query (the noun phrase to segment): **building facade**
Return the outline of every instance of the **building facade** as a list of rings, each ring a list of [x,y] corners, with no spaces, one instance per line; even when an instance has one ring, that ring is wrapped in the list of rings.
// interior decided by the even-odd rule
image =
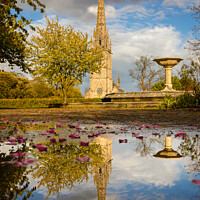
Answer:
[[[85,96],[87,98],[101,98],[105,96],[107,94],[115,92],[122,92],[124,91],[120,89],[120,80],[118,76],[118,80],[119,80],[117,84],[114,83],[112,77],[112,44],[110,39],[109,38],[109,34],[107,29],[106,28],[106,22],[105,13],[104,0],[99,0],[98,2],[97,19],[96,26],[96,30],[94,27],[93,40],[93,44],[94,48],[99,47],[103,48],[104,49],[103,54],[104,58],[102,62],[103,63],[99,63],[102,67],[100,71],[97,73],[91,73],[90,76],[90,87]]]

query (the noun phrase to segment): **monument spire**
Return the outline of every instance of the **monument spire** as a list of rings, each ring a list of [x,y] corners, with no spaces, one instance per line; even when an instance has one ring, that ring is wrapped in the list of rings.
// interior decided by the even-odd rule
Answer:
[[[104,0],[99,0],[98,2],[97,19],[96,28],[96,32],[94,33],[95,37],[94,40],[95,38],[95,44],[96,46],[100,46],[107,49],[109,45],[109,38],[108,33],[106,29],[106,22],[105,13]]]
[[[120,89],[120,77],[118,72],[118,78],[117,85]]]

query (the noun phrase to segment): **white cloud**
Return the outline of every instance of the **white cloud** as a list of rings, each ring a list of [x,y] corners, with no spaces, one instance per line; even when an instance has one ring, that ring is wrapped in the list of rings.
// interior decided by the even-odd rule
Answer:
[[[116,11],[114,7],[109,5],[105,7],[105,12],[106,18],[115,18],[116,16]]]
[[[164,0],[163,3],[164,6],[177,6],[181,8],[184,8],[188,6],[199,2],[198,0]]]

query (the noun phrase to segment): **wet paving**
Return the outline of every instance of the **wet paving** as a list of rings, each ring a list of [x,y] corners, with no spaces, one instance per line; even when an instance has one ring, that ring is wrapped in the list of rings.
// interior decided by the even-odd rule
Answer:
[[[200,128],[198,124],[188,124],[152,123],[142,123],[138,121],[116,122],[112,121],[82,120],[47,120],[13,121],[9,119],[2,119],[0,125],[0,139],[1,143],[0,150],[0,199],[30,199],[34,200],[43,199],[71,199],[103,200],[146,199],[200,199]]]

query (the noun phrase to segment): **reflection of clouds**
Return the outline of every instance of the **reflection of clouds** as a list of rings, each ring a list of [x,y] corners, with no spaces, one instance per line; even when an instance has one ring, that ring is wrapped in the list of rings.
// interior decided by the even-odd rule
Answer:
[[[113,154],[113,168],[116,170],[113,170],[113,174],[112,178],[113,178],[115,183],[116,182],[122,181],[124,180],[128,182],[133,181],[139,182],[146,185],[153,184],[156,186],[173,186],[175,181],[179,180],[181,172],[178,166],[178,160],[173,160],[157,159],[153,157],[147,157],[145,158],[140,156],[134,152],[131,152],[127,147],[129,146],[124,146],[124,148],[123,152],[118,152],[115,154]],[[114,176],[114,171],[118,175]]]
[[[0,153],[6,153],[4,154],[9,155],[11,150],[15,151],[14,152],[18,150],[16,149],[22,148],[22,144],[14,145],[8,145],[1,143],[0,149]]]

